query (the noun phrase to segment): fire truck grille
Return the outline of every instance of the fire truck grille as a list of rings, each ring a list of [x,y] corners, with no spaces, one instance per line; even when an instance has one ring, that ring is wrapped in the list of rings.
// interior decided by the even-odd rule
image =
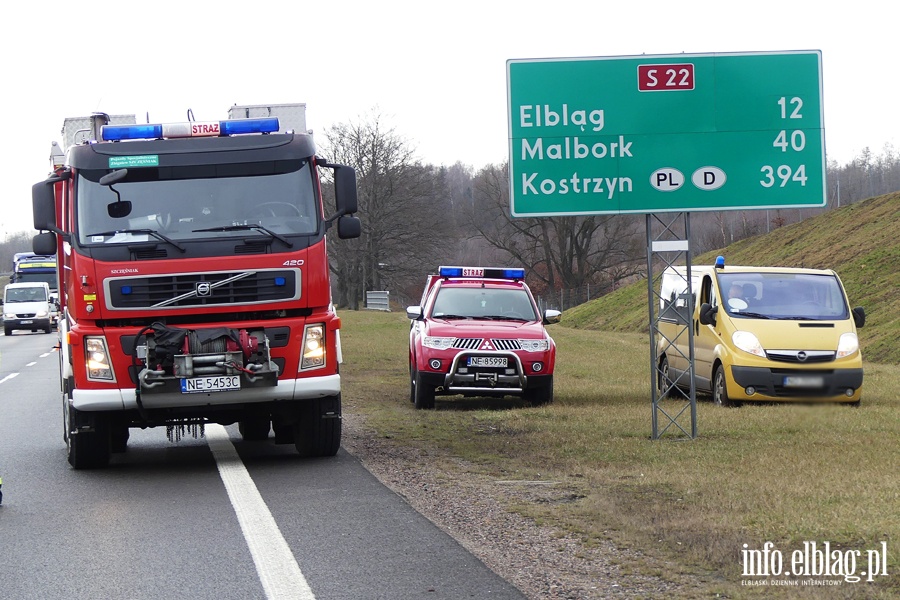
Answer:
[[[300,297],[299,272],[294,270],[260,270],[244,272],[197,273],[109,279],[105,281],[108,308],[123,310],[154,309],[173,309],[191,307],[228,305],[243,305],[294,300]]]

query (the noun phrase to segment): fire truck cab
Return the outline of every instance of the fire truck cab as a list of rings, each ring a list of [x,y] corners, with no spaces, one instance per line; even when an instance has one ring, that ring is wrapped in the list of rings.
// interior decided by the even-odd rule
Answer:
[[[332,305],[325,237],[333,225],[341,239],[360,235],[354,169],[318,158],[311,134],[279,131],[278,117],[208,122],[97,126],[91,140],[68,147],[64,162],[33,189],[35,253],[57,255],[60,281],[61,389],[68,460],[76,469],[107,465],[111,453],[125,451],[130,428],[163,427],[177,439],[185,428],[197,434],[205,423],[238,424],[244,440],[265,440],[273,430],[276,443],[293,443],[303,456],[331,456],[337,452],[341,436],[340,321]],[[332,169],[337,209],[329,216],[324,210],[319,169]]]

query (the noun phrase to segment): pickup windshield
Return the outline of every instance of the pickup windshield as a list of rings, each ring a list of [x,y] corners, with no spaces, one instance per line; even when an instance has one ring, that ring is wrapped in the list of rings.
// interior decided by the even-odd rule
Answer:
[[[536,321],[538,317],[530,298],[526,291],[520,288],[447,287],[443,287],[439,291],[432,308],[431,317],[448,320],[465,319],[505,320],[518,321]]]
[[[157,232],[170,242],[219,238],[224,236],[282,238],[297,235],[313,235],[318,231],[320,218],[310,165],[305,159],[262,163],[233,164],[173,167],[129,168],[126,177],[109,187],[98,182],[110,170],[83,170],[78,173],[76,218],[79,243],[84,244],[130,244],[161,239]],[[122,201],[131,203],[131,212],[120,218],[111,217],[106,207],[117,200],[116,191]]]

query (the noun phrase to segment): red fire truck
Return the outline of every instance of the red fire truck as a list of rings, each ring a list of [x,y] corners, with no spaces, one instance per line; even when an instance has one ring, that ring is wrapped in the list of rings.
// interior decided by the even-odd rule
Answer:
[[[191,431],[196,436],[206,423],[237,424],[244,440],[265,440],[272,430],[275,443],[293,443],[304,456],[331,456],[338,451],[341,436],[340,323],[331,302],[326,236],[334,224],[339,239],[360,235],[355,170],[319,159],[310,133],[281,131],[277,117],[182,123],[110,125],[104,115],[96,115],[91,139],[70,147],[48,179],[33,186],[35,253],[57,255],[60,281],[60,364],[65,438],[69,463],[76,469],[106,466],[112,453],[125,452],[130,428],[166,427],[171,440]],[[328,215],[322,200],[321,168],[332,170],[337,207]]]

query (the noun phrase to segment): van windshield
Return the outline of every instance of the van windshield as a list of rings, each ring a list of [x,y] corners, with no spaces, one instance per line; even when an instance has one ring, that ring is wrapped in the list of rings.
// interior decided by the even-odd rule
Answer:
[[[723,294],[722,303],[728,314],[734,317],[747,318],[809,320],[841,320],[849,318],[849,311],[842,288],[836,277],[828,274],[780,273],[718,273],[719,288]]]
[[[16,288],[8,287],[6,291],[5,303],[12,303],[39,302],[47,302],[47,297],[45,289],[41,287],[22,287]]]

